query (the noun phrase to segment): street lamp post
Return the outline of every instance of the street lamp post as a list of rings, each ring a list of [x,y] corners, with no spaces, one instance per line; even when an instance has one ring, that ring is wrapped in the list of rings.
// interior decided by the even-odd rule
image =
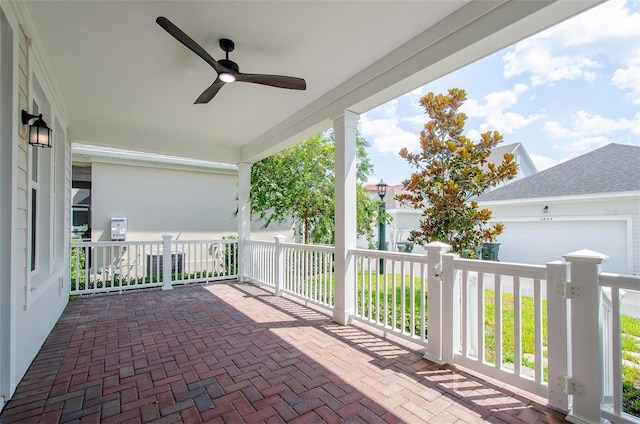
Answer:
[[[376,185],[378,194],[380,198],[379,212],[379,216],[378,223],[379,221],[378,242],[378,249],[382,251],[386,250],[385,241],[385,227],[386,205],[384,201],[388,185],[382,180]],[[384,259],[380,258],[379,271],[382,274],[384,271]]]

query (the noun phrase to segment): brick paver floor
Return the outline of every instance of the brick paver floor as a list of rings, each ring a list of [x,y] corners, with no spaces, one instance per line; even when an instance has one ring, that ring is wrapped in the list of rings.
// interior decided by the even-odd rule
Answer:
[[[416,422],[445,423],[564,423],[563,415],[539,405],[524,397],[470,376],[453,368],[439,366],[426,360],[417,352],[353,326],[337,326],[325,315],[253,285],[237,284],[188,285],[171,291],[147,290],[127,294],[86,297],[69,304],[0,417],[0,423],[120,423],[184,423],[331,422],[375,423]]]

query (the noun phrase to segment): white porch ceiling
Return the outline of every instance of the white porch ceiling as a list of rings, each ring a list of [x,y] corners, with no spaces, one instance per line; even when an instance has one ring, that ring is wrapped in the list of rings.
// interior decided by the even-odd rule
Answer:
[[[253,162],[330,126],[331,120],[346,109],[361,113],[590,7],[599,1],[195,1],[61,1],[32,1],[21,3],[33,44],[45,56],[68,119],[72,141],[83,143],[230,163]],[[237,45],[229,57],[239,64],[241,72],[281,74],[301,77],[307,80],[307,91],[294,91],[238,82],[224,87],[208,105],[194,105],[195,98],[215,80],[215,70],[154,23],[157,16],[165,16],[206,49],[217,60],[225,56],[218,46],[219,38],[231,38]]]

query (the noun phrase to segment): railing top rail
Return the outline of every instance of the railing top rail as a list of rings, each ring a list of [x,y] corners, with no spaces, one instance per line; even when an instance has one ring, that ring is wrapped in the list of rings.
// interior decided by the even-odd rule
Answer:
[[[248,245],[249,244],[262,245],[275,245],[275,241],[256,240],[247,240]]]
[[[206,239],[202,240],[171,240],[172,243],[216,243],[231,244],[236,243],[239,241],[236,239]]]
[[[610,273],[600,273],[599,278],[599,285],[602,287],[608,287],[622,289],[627,290],[640,291],[640,276],[634,275],[629,275]]]
[[[456,258],[454,261],[454,268],[459,270],[474,271],[503,275],[507,275],[537,279],[546,279],[546,266],[540,265],[535,265],[490,261],[484,261],[473,259],[466,259]]]
[[[290,248],[301,250],[314,251],[331,253],[334,252],[335,248],[334,246],[324,245],[304,244],[294,243],[281,243],[280,246]]]
[[[351,249],[350,253],[354,255],[363,256],[374,258],[387,259],[406,261],[421,263],[427,263],[428,259],[427,254],[421,254],[398,252],[382,251],[378,250],[360,249]]]
[[[95,246],[101,246],[105,247],[116,246],[129,246],[140,245],[163,244],[162,240],[145,240],[141,241],[94,241],[96,242],[87,241],[71,242],[70,247],[82,246],[86,246],[90,247]],[[238,242],[236,239],[210,239],[208,240],[172,240],[171,243],[227,243],[229,244]]]
[[[76,247],[81,247],[88,246],[86,247],[100,246],[104,247],[119,246],[129,246],[146,244],[147,245],[161,245],[163,240],[149,240],[147,241],[106,241],[84,242],[72,242],[70,245],[71,248]]]

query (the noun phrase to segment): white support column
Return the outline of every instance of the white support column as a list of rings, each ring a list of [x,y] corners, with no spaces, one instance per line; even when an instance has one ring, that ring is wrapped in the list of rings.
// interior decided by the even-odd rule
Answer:
[[[172,253],[171,244],[172,234],[162,234],[163,246],[163,252],[162,259],[163,257],[162,267],[163,283],[162,290],[172,290],[172,275],[171,271],[172,261]]]
[[[424,354],[424,358],[442,365],[444,362],[442,358],[443,348],[443,310],[452,307],[452,305],[443,304],[442,275],[443,268],[442,261],[442,255],[447,253],[452,249],[450,245],[439,242],[433,242],[424,246],[428,256],[428,286],[427,290],[428,296],[427,300],[428,310],[427,308],[428,335],[427,352]]]
[[[353,258],[348,251],[356,247],[357,232],[356,219],[356,132],[359,115],[350,111],[345,111],[342,115],[334,119],[333,126],[335,137],[335,298],[333,314],[333,320],[339,324],[344,325],[348,324],[355,307],[355,279]]]
[[[547,272],[547,286],[546,290],[547,296],[548,366],[548,401],[552,406],[566,411],[570,409],[569,396],[564,390],[563,383],[563,377],[569,375],[570,353],[571,348],[567,302],[562,292],[563,285],[568,279],[568,262],[555,261],[546,264]]]
[[[239,191],[238,200],[239,198],[238,208],[238,280],[241,282],[245,281],[246,275],[247,265],[251,259],[245,242],[250,239],[251,209],[250,199],[251,179],[251,172],[252,164],[248,163],[239,163],[238,168]]]
[[[282,246],[286,239],[286,235],[275,235],[275,242],[276,243],[275,250],[275,296],[281,296],[281,291],[283,286],[284,278],[284,252]]]
[[[442,333],[442,363],[454,364],[454,355],[460,343],[460,291],[456,284],[455,260],[460,256],[452,253],[442,254],[442,311],[441,315],[442,319],[442,324],[441,329]]]
[[[608,259],[608,256],[588,250],[581,250],[564,256],[565,260],[570,263],[570,278],[571,282],[562,286],[562,290],[566,297],[571,298],[571,319],[570,323],[571,345],[571,374],[564,380],[568,393],[573,394],[573,406],[567,418],[569,422],[599,424],[601,420],[601,391],[603,386],[601,347],[602,333],[600,312],[601,308],[601,289],[599,285],[599,277],[601,264]]]

